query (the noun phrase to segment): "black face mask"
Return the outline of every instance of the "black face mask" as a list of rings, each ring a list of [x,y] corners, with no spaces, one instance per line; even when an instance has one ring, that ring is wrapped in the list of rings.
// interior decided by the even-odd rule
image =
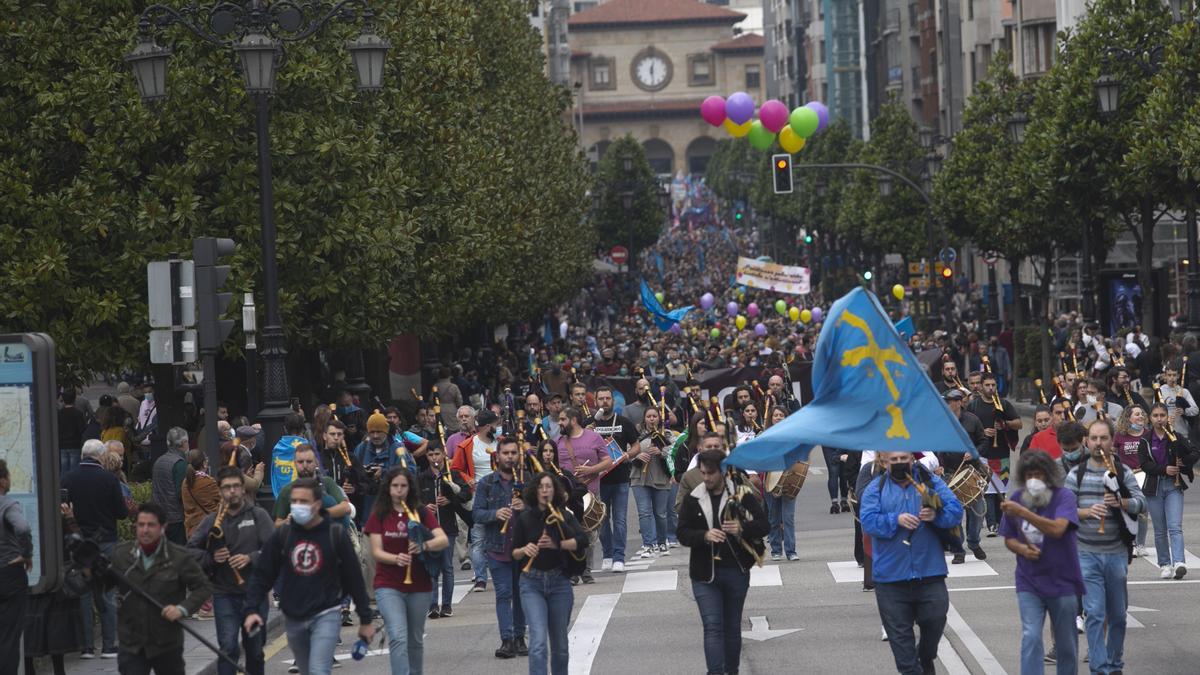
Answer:
[[[911,473],[911,469],[912,465],[908,463],[902,463],[898,464],[891,464],[889,467],[889,473],[892,479],[898,482],[902,482],[908,479]]]

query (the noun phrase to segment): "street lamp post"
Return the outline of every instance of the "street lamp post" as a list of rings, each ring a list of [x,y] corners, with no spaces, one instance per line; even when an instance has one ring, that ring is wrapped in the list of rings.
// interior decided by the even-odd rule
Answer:
[[[256,337],[257,329],[257,316],[253,292],[245,292],[242,310],[242,324],[245,341],[245,355],[247,398],[247,406],[246,415],[248,419],[254,420],[259,409],[258,390],[258,370]]]
[[[384,61],[390,45],[375,33],[375,14],[366,0],[343,0],[337,3],[299,3],[288,0],[247,0],[239,3],[226,1],[204,7],[193,5],[180,9],[155,4],[144,9],[139,20],[138,45],[126,58],[132,69],[143,101],[158,101],[167,97],[167,65],[173,51],[157,44],[157,36],[170,26],[181,26],[200,39],[218,47],[229,49],[237,55],[245,80],[245,90],[255,100],[264,299],[266,308],[266,322],[262,332],[262,357],[264,364],[264,408],[258,413],[265,426],[268,446],[273,444],[281,433],[283,418],[290,412],[286,341],[279,312],[279,292],[269,126],[269,98],[273,93],[285,43],[300,41],[318,33],[331,22],[361,23],[360,36],[347,44],[359,91],[368,92],[382,90]]]

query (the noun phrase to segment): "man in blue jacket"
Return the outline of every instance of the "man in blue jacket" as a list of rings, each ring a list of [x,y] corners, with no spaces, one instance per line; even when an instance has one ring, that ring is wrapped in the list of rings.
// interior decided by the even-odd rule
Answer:
[[[870,482],[861,496],[860,515],[863,530],[871,536],[873,544],[873,571],[878,609],[892,650],[898,672],[904,675],[933,675],[938,646],[945,625],[949,602],[945,580],[947,569],[940,530],[955,528],[961,521],[964,508],[942,480],[915,463],[910,452],[887,452],[888,473]],[[914,623],[920,627],[921,640],[918,648],[914,635]]]

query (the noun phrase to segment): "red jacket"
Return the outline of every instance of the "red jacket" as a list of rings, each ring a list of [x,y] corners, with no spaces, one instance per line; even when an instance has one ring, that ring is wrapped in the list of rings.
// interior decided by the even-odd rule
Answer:
[[[1031,450],[1037,449],[1046,452],[1051,458],[1056,459],[1061,457],[1062,451],[1057,440],[1054,427],[1051,427],[1036,433],[1030,441],[1029,448]]]
[[[456,448],[450,465],[450,469],[457,472],[462,479],[471,487],[474,488],[476,478],[473,454],[473,445],[476,435],[472,434],[459,443]]]

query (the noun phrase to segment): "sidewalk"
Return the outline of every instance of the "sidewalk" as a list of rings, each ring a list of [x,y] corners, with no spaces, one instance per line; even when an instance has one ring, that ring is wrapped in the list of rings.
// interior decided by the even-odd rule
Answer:
[[[187,675],[211,675],[216,673],[217,656],[190,634],[185,633],[184,659]],[[89,675],[95,673],[118,673],[117,659],[100,659],[82,660],[76,653],[65,657],[65,670],[68,675]],[[217,642],[214,620],[201,620],[187,619],[188,625],[214,644]],[[268,644],[283,632],[282,615],[274,608],[268,619],[267,638]],[[39,659],[35,663],[38,672],[53,672],[48,659]]]

